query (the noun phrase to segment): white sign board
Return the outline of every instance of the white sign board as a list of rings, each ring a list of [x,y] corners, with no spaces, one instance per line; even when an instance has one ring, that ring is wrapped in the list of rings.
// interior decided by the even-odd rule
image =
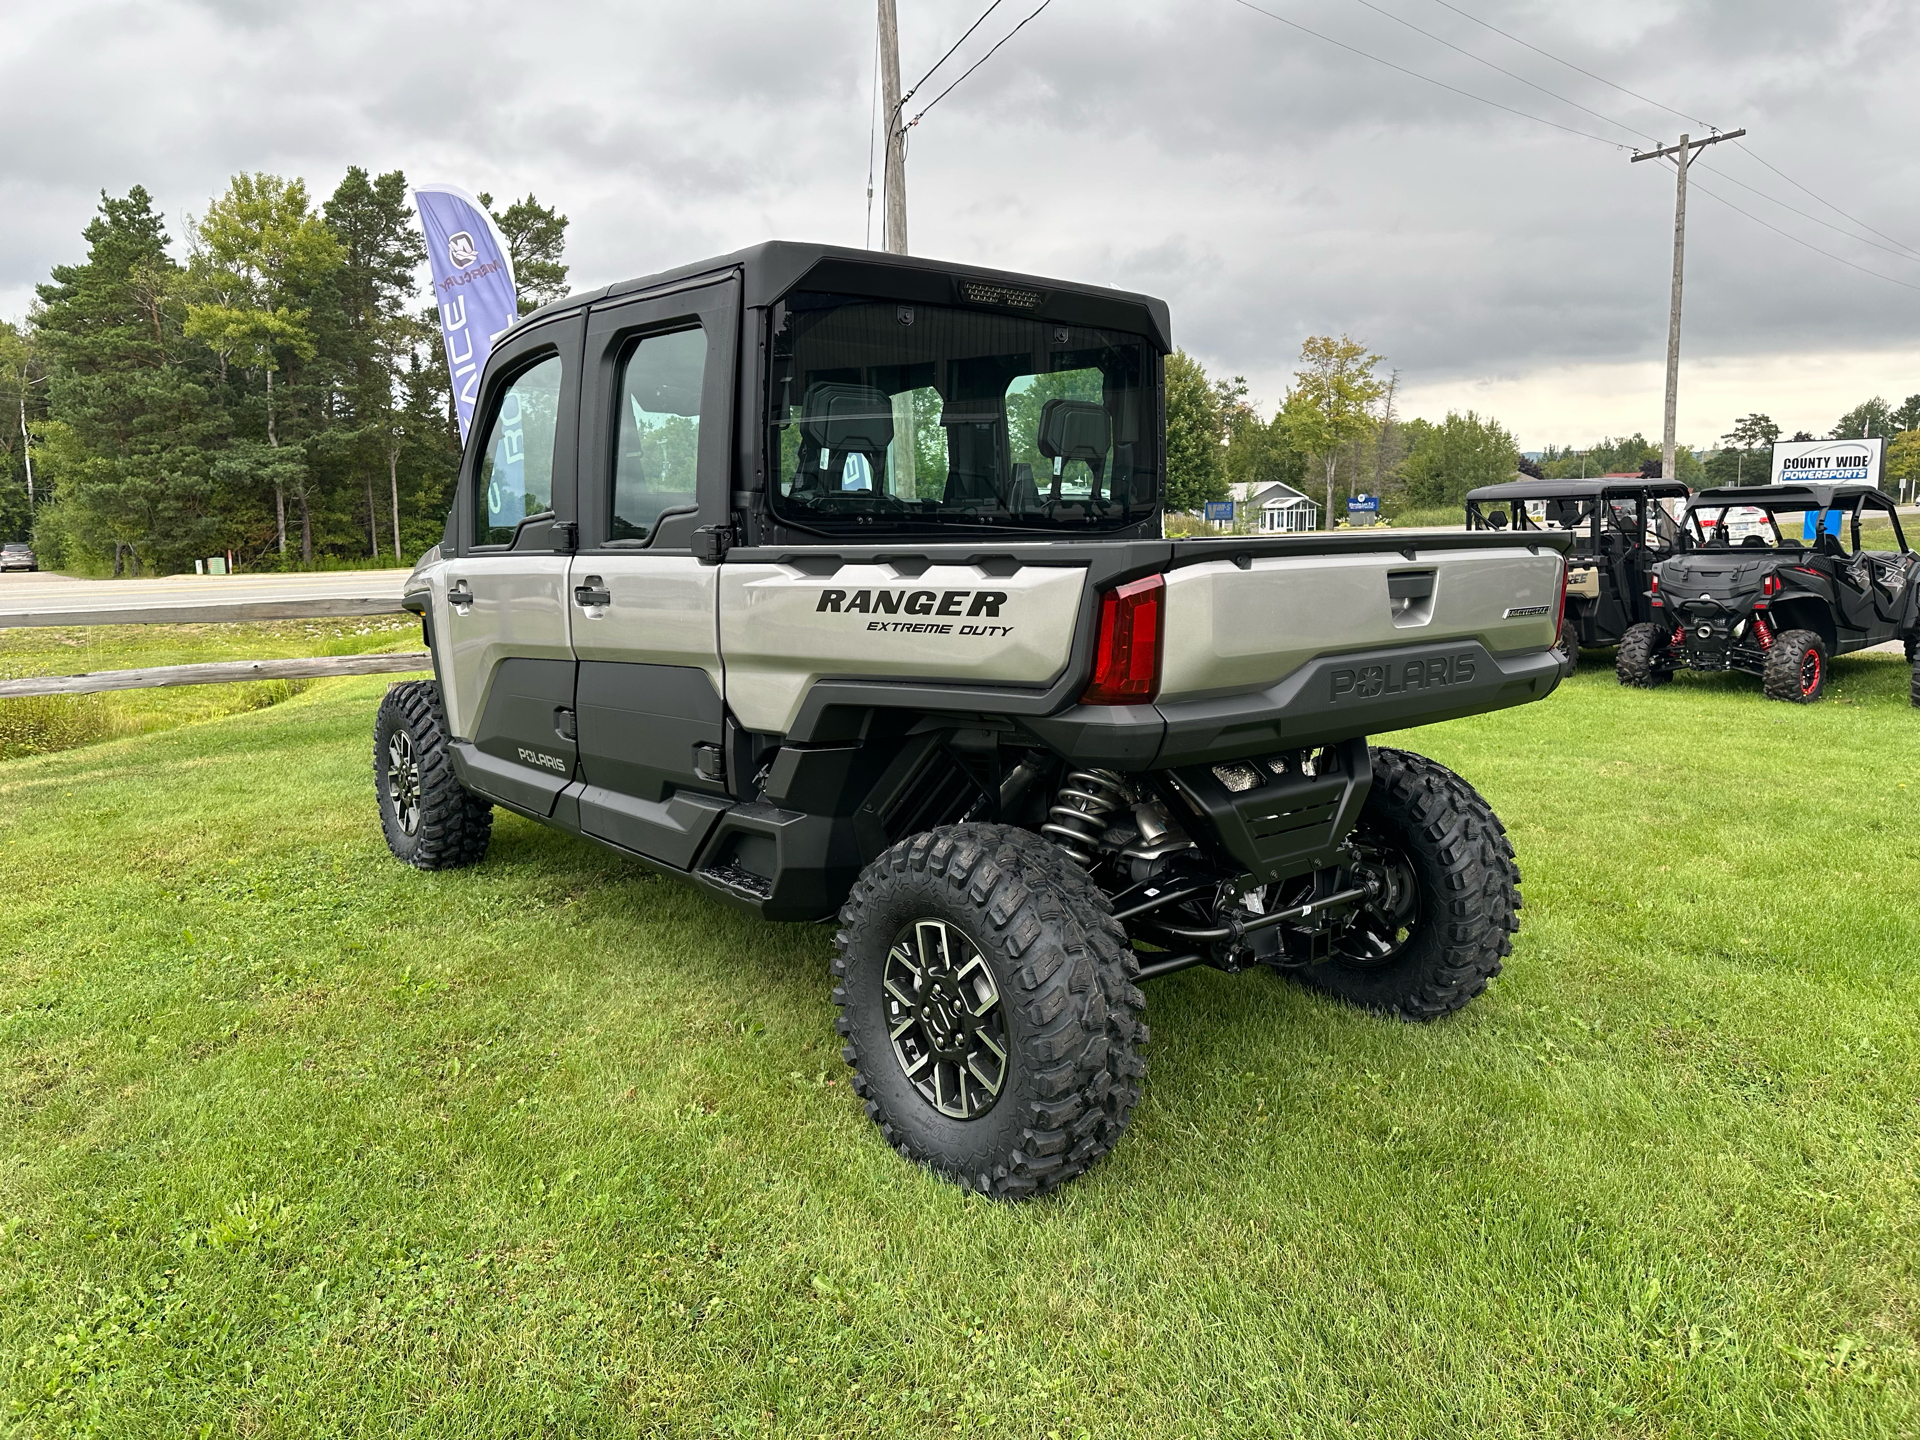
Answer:
[[[1775,441],[1772,446],[1770,484],[1829,484],[1847,482],[1879,484],[1882,478],[1885,438],[1877,437],[1869,439],[1847,440]]]

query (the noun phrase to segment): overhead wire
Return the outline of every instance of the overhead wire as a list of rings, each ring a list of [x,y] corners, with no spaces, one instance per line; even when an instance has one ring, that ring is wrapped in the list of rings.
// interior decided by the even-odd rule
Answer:
[[[1702,185],[1689,181],[1690,187],[1698,190],[1730,209],[1767,229],[1819,254],[1879,279],[1911,290],[1920,291],[1920,286],[1870,269],[1815,245],[1754,215]]]
[[[1005,0],[992,0],[988,7],[929,69],[903,95],[900,103],[902,107],[946,62]]]
[[[1713,169],[1700,160],[1689,160],[1689,175],[1697,168],[1737,186],[1794,214],[1855,241],[1877,249],[1909,262],[1920,262],[1920,255],[1885,245],[1852,233],[1818,216],[1791,205],[1743,181],[1723,170]]]
[[[1354,0],[1358,4],[1482,65],[1560,102],[1657,145],[1657,139],[1633,126],[1538,84],[1417,25],[1401,16],[1367,0]]]
[[[1765,160],[1742,141],[1732,142],[1754,160],[1818,202],[1857,225],[1906,250],[1913,251],[1912,247],[1854,217],[1812,191]]]
[[[1521,46],[1599,83],[1676,117],[1700,125],[1717,134],[1720,128],[1712,123],[1620,85],[1529,42],[1463,9],[1449,0],[1433,0],[1436,4]],[[1814,200],[1855,225],[1919,257],[1920,250],[1881,231],[1843,210],[1768,161],[1742,140],[1735,140],[1735,144],[1750,158]],[[1764,192],[1745,186],[1755,193],[1771,200]],[[1722,172],[1714,172],[1729,180],[1734,178]],[[1807,216],[1818,223],[1827,224],[1816,217]],[[1862,237],[1850,236],[1856,241]]]
[[[917,126],[926,114],[984,64],[1001,48],[1050,5],[1053,0],[1042,0],[1041,4],[1009,32],[984,55],[964,72],[958,78],[917,113],[907,128]]]
[[[1533,122],[1600,143],[1616,150],[1632,152],[1631,146],[1530,113],[1446,83],[1329,36],[1246,0],[1231,0],[1235,4],[1329,44],[1446,91]]]
[[[1549,52],[1460,8],[1446,0],[1434,0],[1435,3],[1519,45],[1578,73],[1640,101],[1682,119],[1705,126],[1711,131],[1718,133],[1719,127],[1696,116],[1692,116],[1615,83]]]

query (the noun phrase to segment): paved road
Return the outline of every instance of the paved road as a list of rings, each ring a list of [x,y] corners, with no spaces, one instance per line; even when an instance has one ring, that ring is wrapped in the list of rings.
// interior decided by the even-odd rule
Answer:
[[[406,569],[280,575],[178,576],[155,579],[79,580],[49,573],[13,573],[0,575],[0,627],[102,624],[208,622],[362,616],[397,612]]]

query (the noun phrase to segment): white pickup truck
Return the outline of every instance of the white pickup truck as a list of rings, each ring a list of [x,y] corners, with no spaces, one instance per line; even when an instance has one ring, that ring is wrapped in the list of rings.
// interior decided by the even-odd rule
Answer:
[[[408,581],[406,604],[422,616],[437,680],[393,687],[376,720],[375,769],[382,822],[395,855],[424,869],[480,860],[496,806],[585,837],[772,920],[838,919],[835,998],[855,1089],[892,1146],[960,1183],[1009,1198],[1043,1193],[1085,1170],[1121,1133],[1144,1076],[1141,981],[1189,966],[1272,967],[1383,1014],[1430,1019],[1467,1003],[1499,969],[1517,922],[1519,876],[1501,824],[1466,782],[1429,759],[1367,745],[1368,734],[1530,702],[1558,684],[1565,538],[1540,534],[1354,532],[1169,541],[1161,537],[1167,308],[1144,295],[874,253],[778,242],[549,305],[503,336],[487,364],[447,535]]]

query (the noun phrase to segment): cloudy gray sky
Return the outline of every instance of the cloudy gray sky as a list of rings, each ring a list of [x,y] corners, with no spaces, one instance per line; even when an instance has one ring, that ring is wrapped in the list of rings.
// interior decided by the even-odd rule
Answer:
[[[1147,290],[1170,300],[1178,341],[1217,370],[1243,373],[1271,407],[1307,333],[1345,330],[1385,355],[1414,414],[1473,406],[1503,419],[1529,447],[1659,426],[1671,236],[1673,171],[1615,149],[1703,128],[1659,107],[1751,133],[1747,147],[1716,146],[1694,178],[1785,236],[1696,191],[1691,204],[1681,439],[1705,445],[1750,408],[1819,432],[1858,398],[1920,392],[1920,160],[1914,158],[1920,6],[1769,0],[1458,0],[1258,0],[1263,9],[1408,70],[1577,131],[1572,135],[1428,84],[1228,0],[1057,0],[912,131],[909,226],[915,252]],[[179,0],[0,0],[0,311],[18,317],[50,265],[75,258],[99,191],[146,184],[167,211],[174,235],[240,169],[302,175],[322,198],[349,163],[554,203],[570,217],[573,278],[582,288],[778,236],[864,244],[875,23],[871,0],[414,4]],[[911,84],[989,0],[900,0],[904,76]],[[1005,0],[922,101],[1039,3]],[[1470,16],[1638,93],[1638,100],[1509,40]],[[1883,277],[1812,252],[1788,234]]]

